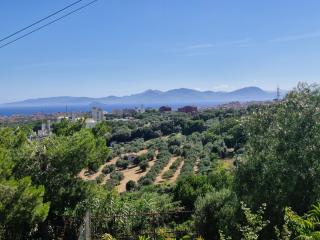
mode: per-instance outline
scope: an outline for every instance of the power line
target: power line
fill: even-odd
[[[90,2],[68,13],[56,19],[49,22],[48,23],[41,26],[19,37],[2,45],[0,45],[0,49],[1,49],[15,42],[32,34],[33,33],[38,31],[56,22],[65,18],[70,15],[79,11],[91,5],[100,0],[94,0]],[[84,0],[80,0],[82,1]]]
[[[84,0],[79,0],[75,2],[51,14],[46,17],[43,18],[23,28],[5,37],[1,39],[0,38],[0,42],[2,42],[7,39],[12,37],[38,24],[46,20],[71,7],[83,1]]]

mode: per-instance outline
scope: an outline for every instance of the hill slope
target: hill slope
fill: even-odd
[[[234,101],[259,101],[270,100],[276,97],[275,92],[268,92],[256,87],[246,87],[230,92],[224,92],[202,91],[184,88],[170,90],[166,91],[150,90],[140,93],[122,97],[111,96],[100,98],[78,97],[72,97],[66,96],[34,99],[30,99],[19,102],[10,103],[4,104],[8,106],[50,106],[73,105],[90,105],[105,104],[109,105],[120,104],[179,104],[183,103],[186,104],[209,103],[218,103]]]

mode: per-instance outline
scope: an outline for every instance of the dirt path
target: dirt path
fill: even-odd
[[[162,178],[162,176],[165,172],[169,170],[171,165],[175,162],[178,157],[171,157],[170,161],[168,163],[162,170],[156,178],[155,180],[155,184],[157,184],[165,181],[166,180]]]
[[[140,151],[135,153],[131,153],[123,154],[124,155],[135,154],[139,156],[148,152],[148,150],[146,149],[142,149],[144,150],[140,150]]]
[[[174,175],[169,181],[171,182],[169,183],[175,182],[179,176],[182,168],[184,164],[184,160],[183,162],[182,160],[178,168],[177,169],[177,170]]]
[[[195,174],[197,174],[199,170],[199,167],[200,159],[197,159],[194,165],[193,170]]]
[[[126,190],[126,185],[128,181],[132,180],[137,182],[141,177],[145,176],[152,166],[155,164],[156,160],[153,160],[148,162],[149,164],[149,166],[146,171],[142,172],[140,170],[139,166],[137,166],[131,167],[122,171],[121,171],[124,175],[124,179],[119,183],[121,184],[117,186],[118,192],[125,192]],[[108,174],[107,178],[109,176]]]

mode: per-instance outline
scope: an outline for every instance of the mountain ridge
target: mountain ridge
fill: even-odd
[[[183,104],[211,103],[219,103],[235,101],[245,102],[246,101],[260,101],[271,100],[276,97],[276,92],[268,92],[258,87],[252,86],[238,89],[230,92],[214,91],[202,91],[186,88],[181,88],[164,91],[149,89],[143,92],[129,95],[121,97],[117,96],[110,96],[98,98],[63,96],[42,98],[28,99],[22,101],[0,104],[3,106],[50,106],[73,105],[91,105],[94,103],[105,105],[126,104],[170,104],[179,103]]]

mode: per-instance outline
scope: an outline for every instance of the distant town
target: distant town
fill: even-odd
[[[0,126],[6,126],[31,123],[38,123],[39,126],[32,137],[45,137],[52,134],[51,124],[65,120],[72,122],[83,120],[85,123],[86,128],[93,128],[98,123],[108,119],[112,119],[116,121],[128,121],[132,120],[134,115],[138,114],[142,114],[147,111],[158,111],[162,113],[171,112],[177,112],[193,114],[212,109],[230,109],[235,110],[247,107],[253,105],[268,105],[277,100],[276,98],[272,101],[256,101],[242,102],[236,101],[209,107],[200,107],[192,105],[188,105],[175,109],[170,106],[166,105],[155,108],[150,107],[146,108],[142,105],[134,108],[114,109],[110,112],[105,111],[99,107],[92,107],[91,111],[86,111],[82,112],[78,111],[68,111],[66,107],[66,112],[59,112],[47,114],[47,113],[20,114],[16,114],[9,116],[0,116]]]

